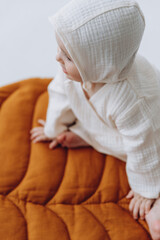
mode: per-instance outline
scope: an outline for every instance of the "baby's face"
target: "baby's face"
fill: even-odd
[[[56,38],[58,46],[57,52],[56,59],[60,64],[62,68],[64,73],[66,74],[68,79],[70,79],[74,81],[82,82],[82,80],[78,70],[76,66],[72,60],[65,47],[63,43],[57,34],[56,33]]]

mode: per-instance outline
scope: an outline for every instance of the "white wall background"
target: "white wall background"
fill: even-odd
[[[70,0],[0,0],[0,86],[1,86],[24,79],[32,77],[52,77],[56,75],[57,64],[55,58],[57,48],[52,25],[48,22],[48,16],[52,15],[60,8]],[[146,19],[146,27],[142,42],[139,51],[139,53],[143,55],[156,66],[160,69],[160,15],[159,11],[160,7],[160,0],[137,0],[141,7]]]

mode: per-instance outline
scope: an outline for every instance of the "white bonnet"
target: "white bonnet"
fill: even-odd
[[[84,83],[88,82],[114,83],[126,79],[127,75],[130,70],[141,42],[145,26],[145,22],[143,14],[137,2],[133,0],[72,0],[53,16],[48,18],[54,26],[54,29],[61,39],[65,47],[72,58],[78,69]]]

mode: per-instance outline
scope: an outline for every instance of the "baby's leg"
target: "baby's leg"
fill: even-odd
[[[145,217],[147,223],[149,227],[150,233],[153,239],[154,240],[160,240],[160,198],[158,198],[155,202],[153,206],[149,212]]]

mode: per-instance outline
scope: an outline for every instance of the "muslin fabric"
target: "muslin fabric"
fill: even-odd
[[[77,67],[84,82],[117,82],[125,79],[130,69],[136,53],[139,47],[145,26],[144,17],[137,3],[131,0],[127,1],[121,0],[99,0],[101,1],[93,0],[74,0],[71,1],[55,15],[49,18],[57,34],[58,34]]]
[[[160,189],[160,87],[160,73],[158,69],[137,53],[144,31],[145,23],[143,14],[138,5],[135,1],[111,0],[78,0],[70,2],[54,16],[49,19],[54,25],[55,30],[63,42],[67,50],[71,56],[79,71],[84,85],[91,82],[98,83],[105,83],[97,92],[93,94],[88,101],[83,91],[81,83],[69,80],[60,68],[55,78],[48,87],[49,97],[49,102],[45,127],[45,134],[52,139],[65,130],[69,129],[81,137],[98,151],[103,153],[112,155],[126,162],[126,168],[129,184],[134,191],[147,198],[155,198],[159,197]]]

